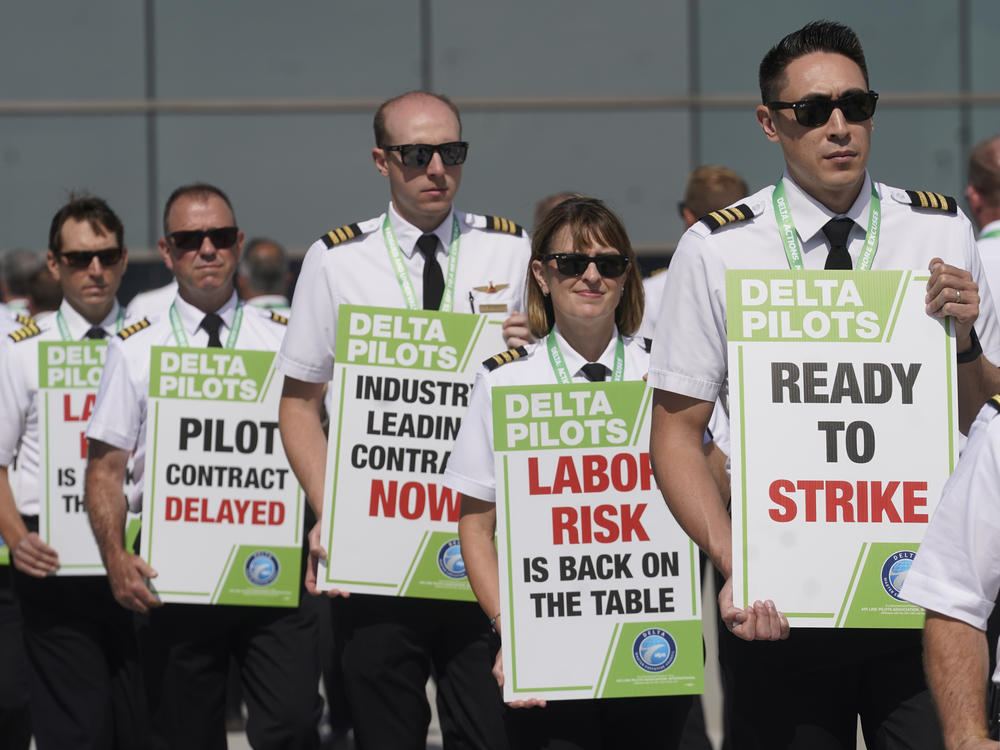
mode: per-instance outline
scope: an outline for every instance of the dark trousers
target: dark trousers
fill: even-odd
[[[343,643],[342,661],[346,690],[354,726],[356,744],[359,750],[424,748],[431,712],[425,696],[428,677],[435,677],[438,693],[438,709],[445,750],[473,748],[506,748],[502,697],[491,672],[499,643],[477,603],[353,595],[343,603],[338,631]]]
[[[508,734],[511,747],[520,750],[616,750],[623,747],[632,750],[677,750],[680,746],[685,721],[692,702],[692,696],[683,696],[552,701],[543,708],[510,709],[507,714]]]
[[[734,750],[754,749],[841,750],[855,748],[859,714],[867,750],[944,750],[939,719],[923,677],[920,630],[857,630],[793,629],[788,640],[776,642],[746,642],[732,635],[719,619],[719,649],[727,711],[725,733]]]
[[[29,690],[29,667],[25,654],[20,610],[13,595],[10,567],[3,565],[0,569],[0,747],[16,750],[27,750],[30,744],[31,734],[28,694]]]
[[[231,653],[239,664],[248,715],[246,730],[248,741],[257,750],[319,747],[317,727],[321,710],[319,691],[318,621],[313,603],[306,595],[297,609],[216,605],[167,604],[151,612],[139,635],[153,727],[154,747],[176,750],[225,749],[226,743],[224,716],[227,672]]]
[[[138,662],[132,614],[116,604],[105,577],[51,577],[39,579],[13,569],[14,588],[22,613],[25,650],[31,667],[29,677],[32,730],[38,749],[139,748],[147,747],[147,717]]]

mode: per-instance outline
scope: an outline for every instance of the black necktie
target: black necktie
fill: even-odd
[[[581,368],[586,378],[592,382],[602,382],[606,380],[607,374],[607,368],[602,363],[587,363]]]
[[[205,316],[200,325],[209,335],[208,347],[222,348],[221,340],[219,335],[221,327],[223,323],[222,318],[218,315],[214,313],[210,313]]]
[[[847,238],[854,224],[853,220],[843,217],[830,220],[823,227],[823,231],[830,243],[830,250],[825,265],[825,270],[850,270],[854,267],[846,245]]]
[[[435,255],[438,242],[437,236],[433,234],[424,234],[417,240],[417,247],[425,258],[423,273],[423,310],[439,310],[444,290],[444,279],[442,269]]]
[[[102,339],[107,336],[107,332],[102,328],[98,326],[93,326],[86,332],[85,337],[87,339]]]

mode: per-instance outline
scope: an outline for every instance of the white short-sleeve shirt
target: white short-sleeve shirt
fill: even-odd
[[[992,290],[1000,290],[1000,221],[995,221],[985,226],[980,233],[977,245],[985,276]],[[994,302],[1000,306],[1000,300],[994,295]],[[996,232],[997,236],[990,236]]]
[[[910,602],[959,620],[985,631],[1000,587],[1000,483],[1000,407],[991,400],[983,407],[972,426],[965,450],[947,483],[901,590],[901,596]],[[994,681],[1000,681],[1000,666],[993,676]]]
[[[728,410],[728,358],[726,320],[725,273],[727,269],[781,269],[789,267],[779,235],[772,201],[772,185],[739,202],[748,206],[754,218],[732,223],[713,231],[703,222],[696,223],[683,235],[666,274],[664,294],[652,350],[649,378],[650,386],[711,402],[720,394]],[[932,257],[940,257],[948,264],[969,271],[978,285],[982,300],[975,328],[987,360],[1000,364],[1000,326],[989,285],[984,275],[970,222],[961,211],[955,214],[913,207],[906,191],[875,183],[881,202],[881,224],[878,247],[872,267],[877,270],[927,270]],[[835,215],[799,187],[786,173],[784,179],[790,211],[801,242],[804,269],[823,270],[829,250],[822,226]],[[856,222],[847,242],[855,267],[864,245],[871,194],[871,180],[867,175],[858,197],[845,215]]]
[[[151,348],[155,346],[178,346],[169,315],[165,313],[145,328],[125,337],[117,336],[111,340],[94,410],[86,432],[87,438],[99,440],[120,449],[134,452],[134,475],[136,482],[133,496],[128,500],[132,512],[140,512],[142,505],[142,480],[144,469]],[[269,311],[245,305],[234,349],[277,351],[286,326]],[[199,326],[206,314],[177,296],[174,303],[189,344],[192,348],[205,348],[208,342],[208,333]],[[224,322],[219,337],[226,342],[235,320],[238,301],[235,292],[217,312]]]
[[[499,386],[546,384],[557,384],[557,380],[548,355],[546,338],[525,347],[525,356],[491,370],[485,367],[478,373],[470,398],[469,406],[460,429],[443,478],[443,484],[463,494],[489,502],[495,502],[495,482],[492,416],[492,387]],[[625,365],[624,380],[641,380],[648,370],[649,355],[641,338],[624,338]],[[556,338],[573,382],[588,382],[581,368],[588,362],[568,345],[556,328]],[[608,346],[597,361],[613,372],[617,330]]]
[[[389,258],[382,232],[384,215],[331,232],[313,244],[306,255],[295,290],[288,330],[278,357],[278,368],[284,373],[304,382],[323,383],[332,379],[339,304],[353,304],[405,308],[404,297]],[[453,215],[460,226],[459,254],[454,291],[454,312],[487,312],[502,319],[523,308],[523,296],[530,251],[529,241],[523,230],[508,221],[454,210],[434,231],[439,240],[436,258],[447,274]],[[417,298],[421,303],[424,259],[415,244],[423,232],[400,217],[390,203],[388,214]]]
[[[3,337],[3,342],[0,346],[0,465],[9,467],[16,453],[18,457],[19,489],[15,498],[19,512],[26,515],[37,515],[39,511],[40,485],[40,441],[44,436],[40,435],[36,400],[39,384],[38,355],[40,342],[64,340],[57,320],[61,314],[71,341],[83,341],[92,325],[64,299],[58,311],[39,315],[33,327],[29,325]],[[115,301],[109,314],[100,324],[109,337],[113,338],[119,322],[119,305]],[[124,326],[131,322],[127,315],[121,322]]]

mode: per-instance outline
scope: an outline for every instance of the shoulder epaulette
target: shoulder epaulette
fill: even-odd
[[[943,194],[927,191],[922,191],[906,190],[905,193],[909,197],[911,205],[915,208],[939,210],[951,214],[957,214],[957,203],[954,197],[942,195]]]
[[[519,359],[527,354],[527,350],[523,345],[497,354],[485,360],[483,364],[488,370],[492,371],[502,365]]]
[[[126,327],[117,333],[119,339],[124,340],[138,332],[150,326],[150,321],[144,317],[143,319]]]
[[[991,406],[999,412],[1000,412],[1000,394],[991,397],[986,403]]]
[[[754,213],[746,203],[731,207],[720,209],[701,217],[700,221],[706,225],[712,232],[728,224],[745,221],[753,218]]]
[[[34,322],[34,317],[30,316],[20,312],[15,315],[15,320],[23,326],[29,325]]]
[[[352,223],[329,231],[320,238],[324,243],[328,249],[346,241],[351,240],[362,235],[363,233],[358,223]]]
[[[288,318],[274,311],[270,311],[270,320],[276,323],[287,326],[288,322]]]
[[[485,229],[489,231],[494,231],[507,233],[518,236],[524,236],[524,229],[516,223],[505,218],[485,215],[486,222]]]
[[[653,341],[651,338],[645,337],[644,336],[643,340],[645,351],[650,354],[651,350]]]
[[[36,323],[32,319],[31,321],[18,330],[13,331],[8,334],[11,339],[16,343],[26,340],[40,334],[41,331]]]
[[[668,268],[668,266],[663,266],[650,272],[648,278],[653,278],[665,272]]]

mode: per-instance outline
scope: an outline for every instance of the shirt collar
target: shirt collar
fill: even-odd
[[[554,326],[553,329],[568,372],[573,380],[588,380],[582,371],[582,367],[589,362],[572,348],[559,332],[558,327]],[[608,380],[614,371],[615,353],[618,336],[617,326],[614,325],[612,337],[607,347],[596,361],[606,366],[608,370]]]
[[[986,226],[984,226],[976,236],[982,236],[987,234],[991,232],[1000,230],[1000,220],[988,223]]]
[[[390,202],[388,211],[390,223],[400,248],[406,258],[412,258],[416,248],[416,242],[425,233],[401,217]],[[444,250],[446,257],[450,250],[452,223],[454,212],[453,207],[444,219],[431,233],[437,236]]]
[[[74,341],[83,339],[92,326],[77,310],[70,305],[65,297],[60,305],[59,310],[67,326]],[[120,307],[116,298],[108,315],[97,325],[104,330],[109,336],[113,336],[117,331],[117,321]]]
[[[174,299],[173,304],[179,314],[182,326],[189,339],[193,337],[200,329],[200,325],[206,314],[205,312],[186,301],[178,294]],[[228,300],[218,309],[213,311],[223,319],[223,329],[231,329],[238,301],[235,289]]]
[[[801,242],[805,245],[817,234],[830,219],[840,216],[845,216],[853,220],[864,232],[867,228],[871,193],[871,179],[866,170],[864,182],[856,199],[845,214],[834,213],[802,189],[785,170],[783,178],[792,218]]]

